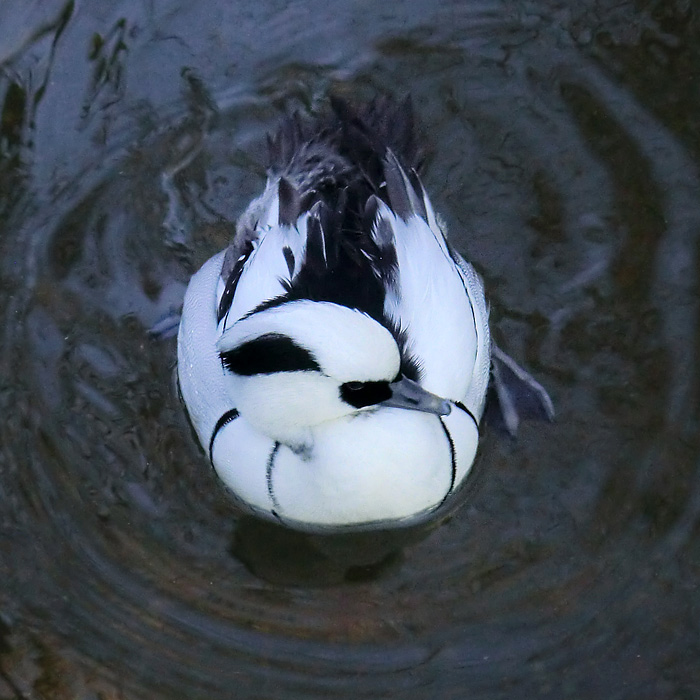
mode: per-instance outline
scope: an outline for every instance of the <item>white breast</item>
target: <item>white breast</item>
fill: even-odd
[[[252,505],[269,513],[274,512],[281,520],[330,525],[347,525],[408,517],[435,507],[444,499],[453,485],[452,447],[438,416],[397,409],[384,408],[373,413],[331,422],[312,431],[312,451],[309,455],[297,454],[284,445],[279,445],[255,432],[242,417],[225,426],[217,438],[213,454],[218,475],[237,495]],[[455,436],[453,444],[457,455],[455,487],[467,475],[473,459],[477,440],[475,424],[461,410],[446,418]]]

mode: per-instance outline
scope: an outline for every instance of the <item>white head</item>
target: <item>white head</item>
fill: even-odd
[[[304,444],[309,429],[318,424],[382,406],[397,406],[445,414],[449,412],[449,405],[400,376],[400,351],[395,339],[387,329],[365,313],[332,303],[300,300],[285,303],[243,318],[232,325],[217,342],[217,349],[230,382],[232,394],[239,412],[261,432],[276,440],[290,444]]]

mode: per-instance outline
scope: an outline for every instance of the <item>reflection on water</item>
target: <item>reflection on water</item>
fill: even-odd
[[[700,526],[698,315],[700,188],[698,172],[697,11],[685,1],[647,3],[643,10],[621,3],[427,3],[381,8],[370,2],[330,8],[323,3],[139,3],[123,1],[104,8],[61,2],[6,4],[0,8],[0,270],[1,320],[0,379],[0,698],[135,698],[408,697],[691,698],[700,692],[697,621]],[[462,507],[428,536],[375,568],[362,560],[343,583],[320,588],[267,582],[246,569],[251,549],[268,548],[286,573],[313,567],[295,541],[255,531],[254,538],[198,451],[173,385],[175,341],[148,332],[177,312],[191,272],[228,241],[230,223],[261,186],[264,136],[287,103],[314,109],[331,88],[356,96],[411,90],[431,152],[425,180],[449,224],[454,242],[485,276],[496,339],[552,391],[559,411],[556,425],[525,424],[517,444],[487,433],[479,460],[480,484]]]

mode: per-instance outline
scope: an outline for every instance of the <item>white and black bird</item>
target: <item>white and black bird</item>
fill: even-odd
[[[551,416],[551,402],[542,388],[496,348],[498,366],[491,375],[493,355],[483,285],[477,273],[451,246],[417,174],[419,158],[410,103],[380,99],[356,109],[336,99],[329,114],[316,119],[288,116],[269,144],[270,158],[266,188],[240,217],[232,245],[209,260],[191,279],[185,298],[178,339],[178,375],[182,396],[200,441],[223,482],[255,512],[294,527],[390,525],[435,511],[467,478],[475,458],[490,376],[495,376],[497,395],[509,429],[517,426],[517,395],[503,378],[505,374]]]

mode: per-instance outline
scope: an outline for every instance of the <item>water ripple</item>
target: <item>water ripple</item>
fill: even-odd
[[[697,68],[700,58],[688,39],[682,3],[639,11],[614,3],[583,3],[569,10],[556,3],[404,3],[382,9],[372,2],[334,10],[315,0],[292,6],[206,3],[195,10],[173,1],[159,6],[125,2],[100,10],[54,2],[5,48],[0,61],[0,331],[0,578],[0,696],[96,698],[363,697],[691,697],[700,686],[694,617],[700,519],[698,326],[699,155],[655,100],[661,97],[667,52]],[[287,103],[315,109],[331,88],[354,96],[411,89],[430,149],[426,183],[448,222],[454,242],[486,276],[495,336],[551,390],[559,408],[557,425],[526,424],[516,444],[487,432],[478,462],[478,484],[460,511],[382,570],[358,569],[355,581],[312,587],[275,584],[255,576],[233,553],[246,526],[198,448],[174,389],[175,341],[148,331],[177,313],[189,276],[231,236],[231,222],[262,185],[263,139]],[[259,540],[294,566],[298,543],[270,543]],[[646,72],[658,82],[647,93],[638,76]]]

